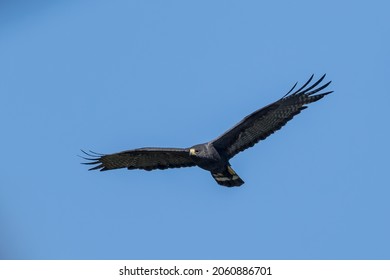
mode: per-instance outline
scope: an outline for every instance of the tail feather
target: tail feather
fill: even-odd
[[[211,172],[212,175],[214,179],[215,179],[217,183],[223,186],[230,187],[236,186],[240,186],[245,183],[244,182],[229,165],[221,172]]]

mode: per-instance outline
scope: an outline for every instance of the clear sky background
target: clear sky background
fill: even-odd
[[[0,188],[0,259],[390,259],[389,103],[390,25],[388,1],[32,1],[0,1],[0,113],[1,133]],[[107,153],[148,146],[187,147],[213,139],[255,110],[283,96],[296,81],[305,82],[313,72],[318,77],[326,72],[334,93],[311,106],[275,134],[231,160],[232,166],[246,183],[241,188],[225,188],[217,185],[209,173],[199,168],[176,169],[155,172],[118,170],[107,172],[88,172],[79,157],[81,149]]]

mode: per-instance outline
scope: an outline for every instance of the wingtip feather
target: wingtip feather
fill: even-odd
[[[314,75],[313,73],[305,84],[300,87],[302,88],[300,88],[290,95],[295,95],[299,93],[300,93],[300,91],[306,87],[312,80],[314,76]]]
[[[100,159],[105,155],[103,154],[97,153],[90,150],[89,149],[87,153],[85,150],[81,149],[80,150],[81,152],[87,156],[85,156],[77,155],[81,158],[87,161],[88,162],[81,162],[81,164],[88,165],[94,165],[98,164],[98,165],[88,169],[89,170],[96,170],[101,168],[104,167]]]
[[[294,89],[298,83],[297,81],[293,86],[282,98],[283,98],[290,94]]]

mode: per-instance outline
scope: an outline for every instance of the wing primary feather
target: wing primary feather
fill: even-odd
[[[98,160],[97,161],[85,162],[82,163],[80,164],[91,165],[102,163]],[[88,160],[92,160],[90,159],[84,158],[84,159]]]
[[[93,151],[89,150],[90,153],[98,156],[104,156],[105,154],[98,153]]]
[[[331,82],[330,80],[329,82],[318,88],[313,90],[313,91],[305,93],[307,96],[313,95],[314,94],[320,91],[328,86]]]
[[[319,84],[321,83],[324,78],[325,78],[326,74],[324,74],[319,80],[309,87],[301,92],[300,93],[300,94],[304,94],[311,95],[308,93],[307,92],[314,88]],[[321,87],[317,90],[320,90],[324,88],[324,87]],[[329,84],[331,82],[329,82],[325,87]]]
[[[92,154],[85,151],[81,149],[81,152],[90,157],[95,157],[95,155],[92,155]],[[90,150],[89,152],[91,152]]]
[[[81,152],[88,156],[93,157],[100,156],[98,157],[103,156],[106,154],[104,154],[98,153],[90,150],[87,152],[81,149]]]
[[[321,99],[325,96],[333,92],[334,91],[330,91],[328,92],[322,93],[314,96],[310,96],[310,100],[307,102],[310,103],[317,101]]]
[[[297,81],[293,86],[282,98],[286,97],[287,95],[291,93],[298,83]]]
[[[101,164],[99,165],[94,167],[89,169],[89,170],[93,170],[98,169],[102,167],[103,167],[103,165],[100,159],[102,157],[98,156],[100,154],[90,151],[89,151],[90,153],[88,153],[81,149],[81,153],[82,152],[89,157],[86,157],[78,155],[79,157],[84,158],[82,159],[89,161],[80,163],[86,165],[90,165]],[[91,153],[93,153],[97,155],[92,155]]]
[[[76,155],[83,159],[91,161],[98,160],[98,157],[97,157],[87,154],[82,150],[80,150],[84,153],[89,157],[82,156],[80,155]]]
[[[100,164],[100,165],[93,167],[87,170],[89,170],[89,171],[93,170],[102,169],[100,171],[108,170],[106,168],[105,169],[103,164]]]
[[[321,94],[324,96],[325,96],[331,93],[333,93],[333,91],[329,91]]]
[[[88,153],[81,149],[80,150],[81,152],[89,156],[90,156]]]
[[[312,74],[308,81],[300,88],[290,95],[295,95],[301,91],[303,89],[310,83],[314,76],[314,74]]]

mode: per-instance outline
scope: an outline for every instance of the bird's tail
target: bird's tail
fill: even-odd
[[[236,186],[240,186],[245,183],[244,182],[229,165],[222,171],[220,172],[211,172],[212,175],[214,179],[215,179],[217,183],[223,186],[230,187]]]

